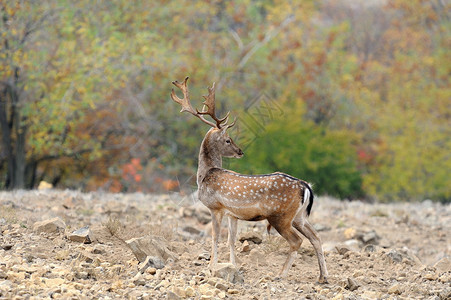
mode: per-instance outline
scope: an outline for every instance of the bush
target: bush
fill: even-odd
[[[327,194],[341,198],[354,198],[363,196],[362,187],[362,178],[357,168],[357,155],[351,144],[353,138],[341,131],[332,131],[319,127],[308,121],[302,121],[299,116],[284,117],[284,120],[275,121],[265,127],[264,133],[254,140],[245,150],[245,155],[242,159],[230,161],[231,168],[243,173],[258,174],[280,171],[313,183],[316,194]]]

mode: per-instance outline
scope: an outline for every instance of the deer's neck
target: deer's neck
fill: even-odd
[[[202,181],[205,177],[208,171],[212,168],[222,168],[222,158],[218,151],[212,144],[210,140],[210,131],[208,131],[201,144],[199,155],[198,169],[197,174],[197,183],[199,188]]]

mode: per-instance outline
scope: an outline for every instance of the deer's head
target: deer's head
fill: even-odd
[[[232,124],[227,124],[229,114],[228,112],[224,118],[217,118],[215,112],[215,84],[213,83],[212,87],[208,89],[209,93],[207,96],[203,96],[205,100],[203,103],[205,108],[201,111],[195,110],[190,103],[189,94],[187,83],[188,78],[187,76],[182,84],[177,81],[172,81],[173,84],[182,90],[184,97],[182,99],[177,96],[174,90],[172,89],[171,98],[182,106],[181,112],[188,112],[197,117],[202,121],[212,127],[207,134],[209,147],[213,151],[218,151],[221,156],[239,158],[243,156],[243,152],[228,135],[227,130],[235,125],[235,120]],[[216,122],[214,123],[205,119],[203,115],[208,115]]]
[[[220,129],[216,128],[211,129],[208,134],[208,139],[209,147],[218,151],[220,156],[224,157],[241,158],[244,154],[242,150],[238,147],[229,135],[227,131],[229,125]]]

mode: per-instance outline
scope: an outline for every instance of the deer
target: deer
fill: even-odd
[[[288,242],[290,250],[283,266],[277,278],[286,278],[303,240],[300,234],[306,237],[314,248],[318,261],[320,273],[318,283],[327,283],[328,274],[321,240],[317,232],[307,219],[311,212],[314,199],[312,187],[308,182],[280,172],[260,175],[246,175],[222,168],[222,157],[240,158],[245,154],[228,135],[227,130],[235,125],[236,119],[228,125],[230,111],[222,118],[217,117],[215,111],[215,82],[208,90],[208,95],[204,96],[203,109],[200,111],[192,107],[187,86],[188,76],[182,83],[175,81],[171,83],[181,90],[184,98],[179,98],[173,88],[171,94],[172,100],[181,105],[181,113],[187,112],[193,115],[211,127],[202,140],[199,153],[197,174],[198,198],[210,211],[212,222],[212,248],[209,269],[214,269],[218,263],[218,243],[223,216],[228,216],[228,245],[230,249],[230,262],[236,266],[235,247],[235,242],[237,231],[237,220],[256,221],[265,220]],[[208,120],[203,116],[209,116],[213,121]]]

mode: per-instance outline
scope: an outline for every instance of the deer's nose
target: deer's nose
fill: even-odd
[[[239,155],[241,156],[245,154],[244,153],[241,149],[239,149],[238,154]]]

